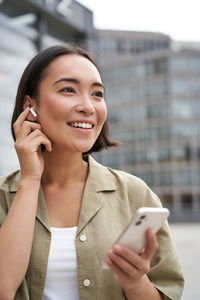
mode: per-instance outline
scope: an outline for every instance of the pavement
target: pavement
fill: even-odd
[[[174,239],[175,244],[185,279],[185,286],[183,294],[180,300],[200,300],[200,223],[170,223],[171,233]]]

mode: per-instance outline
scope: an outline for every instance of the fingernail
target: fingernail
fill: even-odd
[[[118,252],[122,252],[122,247],[119,245],[115,245],[114,247],[114,251],[115,250]]]
[[[106,263],[107,265],[111,265],[112,263],[112,261],[108,258],[106,258]]]
[[[112,251],[108,253],[108,257],[112,259],[114,259],[118,256]]]
[[[152,234],[154,234],[153,229],[151,228],[149,228],[149,232]]]

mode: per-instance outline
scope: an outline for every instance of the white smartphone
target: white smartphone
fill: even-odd
[[[145,247],[146,241],[146,230],[151,227],[154,233],[156,233],[170,214],[168,209],[166,208],[143,207],[140,207],[136,212],[128,224],[114,243],[113,245],[116,244],[121,244],[126,246],[138,253],[140,253],[143,248]]]

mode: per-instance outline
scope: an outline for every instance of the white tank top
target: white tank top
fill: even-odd
[[[75,240],[77,229],[77,227],[73,227],[69,228],[51,228],[51,232],[52,236],[48,261],[46,278],[45,283],[43,296],[43,300],[63,300],[67,299],[74,300],[79,300],[78,284],[77,277],[77,264],[76,255]]]

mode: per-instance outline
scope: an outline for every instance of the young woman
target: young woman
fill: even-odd
[[[145,249],[140,255],[120,244],[109,249],[137,208],[144,206],[161,206],[159,199],[146,185],[142,180],[124,172],[110,169],[97,163],[89,154],[117,144],[109,136],[106,118],[107,112],[104,100],[104,89],[98,69],[94,62],[84,50],[62,46],[55,46],[44,50],[35,56],[24,71],[19,86],[12,121],[12,130],[21,170],[1,178],[0,193],[0,300],[14,299],[19,300],[79,300],[83,300],[162,299],[180,300],[183,286],[183,279],[167,224],[162,227],[155,237],[150,228],[147,232],[147,241]],[[108,268],[102,268],[102,260],[106,255]]]

